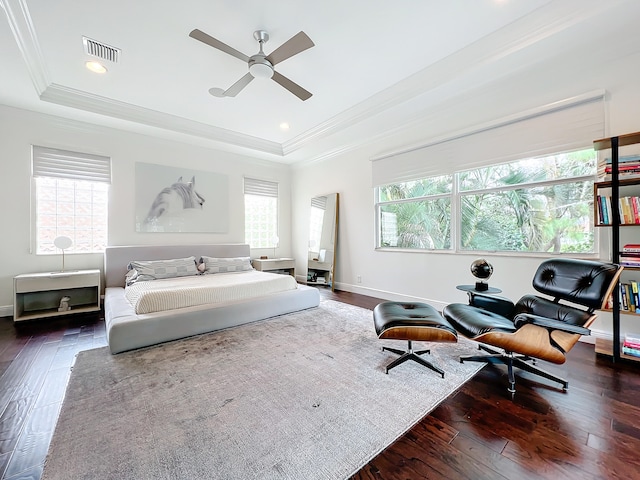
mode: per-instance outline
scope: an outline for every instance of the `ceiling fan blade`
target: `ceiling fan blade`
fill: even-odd
[[[224,92],[224,96],[234,97],[251,82],[255,78],[249,73],[247,73]]]
[[[313,95],[312,94],[292,81],[286,77],[274,71],[272,78],[275,81],[302,100],[305,101]]]
[[[249,62],[249,57],[235,49],[216,39],[198,29],[195,29],[190,32],[189,36],[206,44],[222,51],[237,58],[246,62]]]
[[[299,32],[266,57],[273,66],[301,52],[314,46],[313,41],[302,31]]]

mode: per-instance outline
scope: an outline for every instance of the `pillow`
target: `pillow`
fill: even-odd
[[[131,261],[128,266],[129,271],[135,270],[136,274],[132,275],[128,280],[129,285],[136,282],[141,281],[197,275],[198,273],[194,256],[186,258],[176,259],[145,261]]]
[[[126,286],[129,286],[136,282],[138,274],[137,270],[133,267],[132,269],[128,271],[125,277],[125,282]]]
[[[203,256],[200,259],[200,263],[205,265],[204,273],[209,274],[220,273],[235,272],[248,271],[253,270],[250,260],[250,257],[237,257],[219,258]]]

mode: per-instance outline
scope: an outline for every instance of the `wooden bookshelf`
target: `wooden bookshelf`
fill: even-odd
[[[640,132],[628,133],[630,134],[621,135],[617,137],[618,141],[618,147],[628,146],[640,143]],[[608,138],[600,139],[593,141],[594,146],[594,150],[598,151],[612,148],[612,140],[613,136]]]
[[[640,143],[640,132],[635,132],[596,140],[592,143],[594,150],[599,151],[609,149],[611,154],[611,179],[594,183],[594,225],[599,226],[608,226],[611,230],[612,253],[611,258],[613,263],[620,263],[621,252],[622,248],[621,244],[620,231],[620,226],[640,226],[640,224],[620,222],[620,190],[622,186],[625,194],[638,194],[633,185],[640,185],[640,178],[625,178],[621,176],[619,167],[620,153],[620,148]],[[622,341],[620,315],[640,315],[637,313],[621,309],[620,303],[617,298],[617,291],[622,280],[620,280],[613,291],[613,307],[610,311],[612,312],[613,340],[607,340],[596,339],[596,352],[612,356],[614,362],[621,358],[640,362],[640,358],[626,355],[622,352]],[[610,199],[609,223],[605,224],[599,223],[598,208],[598,193],[600,189],[609,189],[611,194]],[[606,168],[600,173],[606,173]],[[635,270],[636,266],[629,269]]]
[[[613,356],[613,341],[609,339],[596,338],[595,349],[596,353],[609,356]],[[636,362],[640,362],[640,357],[636,357],[631,355],[628,355],[622,352],[622,343],[620,343],[620,351],[619,358]]]

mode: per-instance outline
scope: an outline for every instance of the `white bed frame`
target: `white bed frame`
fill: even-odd
[[[124,286],[128,263],[133,260],[156,260],[182,258],[191,256],[230,257],[250,256],[249,246],[245,244],[204,244],[200,245],[146,246],[111,246],[106,248],[104,256],[105,290],[104,306],[107,338],[110,349],[113,354],[234,326],[318,306],[320,301],[318,289],[301,285],[295,290],[240,301],[196,306],[148,314],[136,314],[133,307],[124,296]]]

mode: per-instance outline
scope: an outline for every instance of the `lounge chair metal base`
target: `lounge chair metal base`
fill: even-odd
[[[412,341],[408,339],[408,344],[407,351],[404,351],[388,347],[382,347],[382,351],[389,351],[400,356],[392,362],[386,366],[385,371],[388,375],[389,370],[409,360],[414,361],[440,374],[444,379],[444,371],[426,360],[419,355],[425,354],[429,354],[430,350],[413,351],[412,346]]]
[[[489,352],[491,355],[473,355],[460,357],[460,362],[469,361],[481,362],[493,364],[502,364],[507,365],[508,369],[509,386],[508,391],[513,394],[515,391],[515,377],[513,368],[516,367],[547,379],[561,384],[564,392],[568,389],[568,381],[534,365],[536,360],[525,355],[515,354],[510,352],[495,350],[485,345],[479,345],[479,349]],[[526,363],[529,361],[533,363]]]

